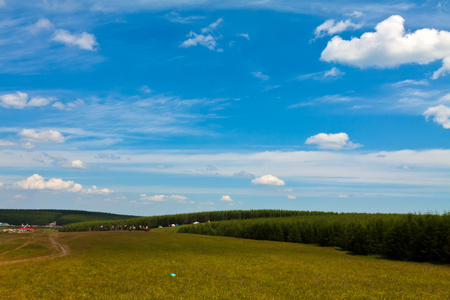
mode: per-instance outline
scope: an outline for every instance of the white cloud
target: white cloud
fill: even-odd
[[[186,203],[188,198],[184,196],[180,195],[171,195],[170,198],[171,200],[175,200],[178,203]]]
[[[228,195],[223,195],[220,199],[220,201],[232,202],[233,201],[231,197]]]
[[[429,85],[429,83],[428,81],[424,79],[425,80],[414,80],[409,79],[401,81],[391,84],[395,87],[411,86],[425,86]]]
[[[61,110],[64,110],[66,106],[62,103],[60,102],[56,102],[51,106],[57,108]]]
[[[218,18],[215,22],[211,23],[208,27],[201,29],[202,34],[203,33],[207,33],[212,32],[223,22],[223,18]]]
[[[32,97],[30,101],[27,104],[27,106],[32,107],[36,107],[45,106],[49,104],[53,101],[54,101],[54,98],[50,97],[44,98],[46,97]]]
[[[201,19],[205,19],[205,17],[201,16],[195,16],[181,17],[177,12],[173,11],[166,15],[166,17],[170,22],[183,23],[191,23],[191,21]]]
[[[139,200],[143,202],[149,202],[147,201],[156,202],[160,202],[167,201],[168,199],[168,197],[164,195],[159,195],[149,196],[145,194],[141,194]]]
[[[363,146],[359,144],[353,144],[349,139],[348,135],[346,133],[328,134],[324,133],[320,133],[310,137],[305,141],[305,144],[314,144],[318,145],[318,149],[323,149],[338,150],[345,149],[352,149]]]
[[[355,17],[358,18],[363,16],[364,14],[362,12],[358,11],[354,11],[354,12],[346,14],[347,15],[351,17]]]
[[[11,108],[9,107],[16,108],[24,108],[26,105],[28,98],[28,94],[20,92],[16,92],[16,94],[7,94],[0,96],[0,105],[5,108]]]
[[[14,146],[18,145],[16,143],[4,140],[0,140],[0,147],[10,146]]]
[[[83,105],[86,103],[81,99],[76,99],[75,101],[69,102],[65,104],[64,104],[60,102],[56,102],[51,106],[61,110],[65,110],[69,111],[76,107],[81,106],[79,105]]]
[[[71,167],[74,168],[83,169],[87,168],[87,165],[80,160],[75,160],[71,162]]]
[[[257,178],[256,178],[251,181],[253,184],[264,185],[285,186],[285,182],[282,180],[274,176],[270,175],[264,175],[264,176]]]
[[[242,171],[236,173],[235,174],[234,172],[233,177],[238,178],[255,178],[255,175],[248,172]]]
[[[210,50],[214,50],[217,45],[215,38],[211,35],[207,35],[207,36],[199,34],[197,34],[191,31],[187,36],[187,37],[191,37],[183,42],[180,46],[181,47],[187,48],[193,46],[197,46],[198,44],[202,45],[206,47]]]
[[[170,198],[174,200],[187,200],[187,197],[179,195],[171,195]]]
[[[326,70],[323,76],[324,78],[331,77],[338,77],[343,75],[346,74],[335,67],[332,67],[332,69],[327,71]]]
[[[3,182],[0,182],[0,188],[2,188],[4,184]]]
[[[296,80],[303,81],[312,79],[315,80],[323,80],[336,79],[346,74],[337,68],[333,66],[330,70],[300,75],[295,78]]]
[[[68,31],[63,29],[57,29],[54,34],[52,40],[68,45],[75,46],[79,47],[80,49],[94,51],[98,45],[97,41],[95,36],[86,32],[82,32],[81,34],[72,34]]]
[[[158,195],[150,196],[146,194],[141,194],[140,197],[139,201],[145,204],[145,203],[156,202],[164,202],[170,200],[174,200],[179,203],[186,203],[187,197],[180,195],[173,195],[169,196],[165,195]]]
[[[51,103],[55,99],[51,97],[44,98],[46,97],[32,97],[28,102],[28,94],[21,92],[17,92],[14,94],[6,94],[0,96],[0,106],[7,108],[11,108],[22,109],[26,107],[36,107],[45,106]]]
[[[35,148],[35,145],[32,143],[28,141],[21,144],[21,146],[22,148],[30,150]]]
[[[14,184],[14,187],[21,189],[28,190],[53,190],[73,192],[79,192],[83,189],[81,185],[72,181],[64,181],[58,178],[52,178],[47,181],[41,175],[35,174],[26,179],[21,181]]]
[[[427,121],[430,117],[434,117],[433,121],[441,125],[446,129],[450,129],[450,107],[443,105],[439,105],[437,106],[428,108],[423,114],[426,118]]]
[[[247,39],[248,41],[249,39],[249,35],[247,33],[243,33],[241,34],[237,34],[237,36],[243,37]]]
[[[315,29],[315,37],[318,38],[322,37],[326,35],[332,35],[345,31],[349,28],[358,29],[362,27],[362,24],[356,24],[352,22],[350,20],[335,22],[334,20],[330,19],[329,19]]]
[[[139,88],[143,93],[144,93],[148,94],[152,92],[154,92],[146,85],[144,85]]]
[[[21,136],[21,137],[29,142],[40,143],[64,143],[65,139],[63,135],[58,131],[54,130],[45,130],[38,132],[35,131],[35,129],[23,129],[23,130],[19,132],[19,136]]]
[[[287,195],[287,198],[292,200],[295,199],[296,199],[296,197],[292,195]]]
[[[270,77],[267,75],[266,75],[259,71],[255,72],[252,72],[252,73],[255,77],[264,81],[268,80]]]
[[[222,48],[216,49],[217,44],[216,40],[220,37],[214,37],[212,34],[219,24],[223,22],[223,18],[219,18],[219,19],[205,28],[201,29],[201,34],[197,34],[192,31],[187,35],[188,39],[182,42],[179,46],[180,47],[188,48],[189,47],[200,45],[207,47],[211,51],[223,52]]]
[[[337,62],[361,68],[373,67],[388,68],[410,63],[427,64],[434,61],[443,59],[443,66],[433,74],[433,80],[443,75],[450,71],[450,32],[427,28],[418,30],[412,33],[406,34],[403,24],[405,20],[400,16],[394,15],[379,23],[375,28],[376,32],[369,32],[365,33],[359,38],[353,38],[350,40],[343,40],[340,36],[333,37],[321,54],[321,59],[328,62]]]
[[[49,20],[45,18],[41,18],[35,23],[30,26],[29,29],[31,33],[35,34],[41,31],[48,30],[53,30],[54,26]]]
[[[84,192],[82,193],[89,194],[106,195],[108,195],[114,191],[111,190],[106,188],[102,189],[98,189],[97,186],[93,185],[92,188],[89,188],[81,191]]]

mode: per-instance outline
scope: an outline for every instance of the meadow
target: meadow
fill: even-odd
[[[356,256],[333,248],[282,242],[253,240],[225,237],[175,233],[169,229],[154,229],[149,232],[72,232],[17,234],[0,234],[0,294],[3,299],[450,299],[450,266],[385,260],[374,256]],[[15,251],[15,256],[7,255]]]

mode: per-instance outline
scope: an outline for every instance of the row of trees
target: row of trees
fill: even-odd
[[[429,214],[388,215],[384,214],[342,214],[308,215],[284,218],[270,218],[247,220],[236,220],[203,224],[181,227],[177,232],[237,237],[242,238],[265,240],[281,241],[310,244],[316,244],[322,246],[338,247],[356,254],[368,255],[373,254],[380,255],[389,259],[415,261],[425,261],[439,263],[450,263],[450,212],[443,215]]]
[[[91,212],[75,210],[43,210],[5,209],[0,209],[0,222],[3,222],[16,225],[24,224],[43,225],[56,221],[58,225],[63,225],[78,222],[102,220],[115,220],[136,217],[134,216],[95,212]]]
[[[180,214],[145,217],[129,219],[125,219],[114,221],[86,222],[68,225],[61,228],[61,231],[86,231],[97,228],[102,225],[105,230],[110,230],[113,224],[116,229],[118,225],[148,226],[150,228],[155,228],[159,226],[168,226],[171,224],[180,224],[178,225],[190,224],[197,222],[204,223],[208,221],[214,221],[235,220],[261,218],[274,218],[294,216],[336,215],[337,213],[330,212],[300,211],[278,210],[235,210],[231,211],[215,211]]]

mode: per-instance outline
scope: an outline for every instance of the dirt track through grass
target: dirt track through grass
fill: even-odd
[[[28,258],[7,260],[0,261],[0,264],[7,264],[39,260],[56,258],[64,256],[69,253],[68,247],[61,244],[57,240],[60,234],[58,233],[51,233],[44,236],[33,233],[26,233],[27,236],[23,237],[24,243],[12,249],[2,253],[0,253],[0,258],[2,258],[6,255],[13,252],[17,252],[22,249],[34,243],[39,240],[40,243],[44,242],[44,243],[48,248],[50,254],[43,256],[33,256]]]

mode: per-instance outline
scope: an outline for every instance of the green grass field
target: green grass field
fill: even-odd
[[[0,253],[9,252],[0,256],[0,294],[2,299],[450,299],[450,266],[444,265],[391,261],[371,257],[355,256],[334,249],[308,245],[173,233],[174,232],[153,230],[149,232],[91,232],[24,234],[0,234]],[[16,256],[9,254],[16,251]]]

